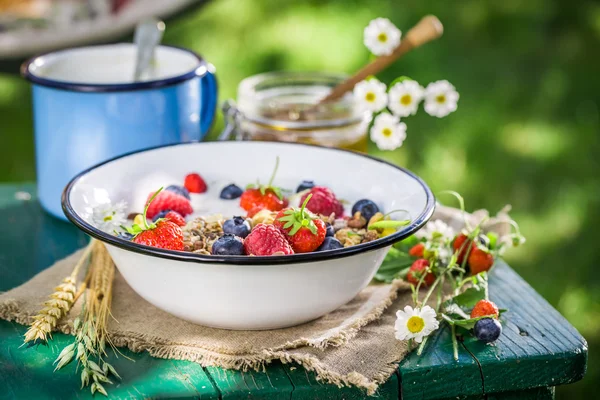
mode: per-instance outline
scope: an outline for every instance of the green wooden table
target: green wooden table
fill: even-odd
[[[495,346],[486,346],[470,338],[460,343],[458,363],[452,359],[452,347],[448,330],[439,330],[420,358],[413,353],[402,362],[397,371],[380,389],[374,399],[443,399],[456,398],[479,399],[553,399],[555,386],[576,382],[584,376],[587,362],[587,344],[577,331],[506,264],[500,263],[493,270],[490,280],[490,296],[500,307],[510,309],[503,317],[503,334]],[[120,357],[111,361],[124,378],[115,385],[106,385],[111,398],[117,398],[288,399],[359,399],[365,397],[364,393],[354,388],[340,388],[318,382],[314,375],[298,366],[275,363],[264,372],[241,372],[201,366],[192,362],[157,359],[146,354],[122,351],[135,362]],[[73,226],[45,214],[35,199],[34,184],[9,185],[0,183],[0,291],[4,291],[22,283],[57,260],[85,245],[87,238]],[[70,342],[70,337],[57,333],[48,346],[41,345],[20,348],[25,327],[12,322],[0,321],[0,399],[90,398],[89,391],[79,391],[79,378],[69,368],[53,373],[52,363],[63,346]]]

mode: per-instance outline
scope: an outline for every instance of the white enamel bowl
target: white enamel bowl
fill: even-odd
[[[347,151],[299,144],[256,142],[207,142],[184,144],[157,148],[126,155],[106,162],[81,173],[70,182],[63,193],[63,209],[68,218],[83,231],[104,242],[117,267],[130,286],[142,297],[160,309],[191,322],[219,328],[247,330],[284,328],[313,320],[345,304],[370,282],[392,244],[413,233],[427,222],[434,210],[434,197],[424,182],[410,172],[377,159]],[[211,256],[158,249],[129,242],[98,230],[88,222],[92,207],[100,203],[127,200],[131,212],[142,210],[147,194],[159,187],[181,183],[185,175],[194,171],[203,175],[209,186],[209,193],[192,196],[195,214],[222,212],[226,217],[234,213],[241,214],[237,200],[218,200],[219,191],[230,182],[242,187],[260,177],[263,182],[269,179],[277,155],[281,161],[274,184],[292,190],[304,179],[311,179],[332,189],[338,197],[353,202],[362,198],[369,198],[376,202],[383,212],[400,209],[408,210],[412,222],[393,235],[360,245],[332,251],[269,257]]]

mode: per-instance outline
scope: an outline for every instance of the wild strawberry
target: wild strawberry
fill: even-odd
[[[273,225],[279,228],[286,236],[286,238],[291,245],[295,253],[305,253],[314,251],[322,244],[325,238],[327,231],[325,223],[321,220],[312,215],[305,209],[308,202],[312,196],[308,196],[299,210],[293,208],[285,209],[279,212],[275,218]]]
[[[418,243],[409,250],[409,255],[413,256],[414,257],[422,258],[423,256],[424,251],[425,247],[423,243]]]
[[[488,300],[480,300],[474,307],[471,312],[470,317],[475,318],[485,316],[492,316],[499,317],[499,310],[497,306],[492,302]]]
[[[259,211],[263,209],[267,209],[271,211],[279,211],[286,207],[290,203],[283,195],[280,188],[273,186],[272,185],[279,163],[279,157],[277,157],[274,170],[267,185],[262,185],[258,182],[257,185],[249,185],[240,198],[240,207],[249,212],[247,217],[251,217]]]
[[[418,284],[429,265],[429,261],[425,259],[417,259],[411,266],[408,273],[407,272],[406,280],[414,285]],[[434,282],[436,278],[434,274],[430,272],[427,272],[423,280],[422,285],[431,286]]]
[[[174,211],[168,211],[164,217],[164,219],[168,220],[172,222],[181,227],[186,225],[186,222],[184,218],[178,213]]]
[[[152,193],[148,196],[149,205],[147,211],[147,217],[152,219],[155,215],[164,210],[172,210],[184,217],[194,211],[189,200],[186,198],[178,194],[171,191],[161,191],[156,193]],[[149,201],[155,194],[157,194],[152,202]]]
[[[468,259],[468,265],[472,274],[474,275],[484,271],[488,271],[494,263],[494,259],[492,254],[487,251],[477,247],[475,247],[471,252]]]
[[[132,241],[139,244],[166,249],[173,250],[184,251],[183,233],[180,227],[175,223],[167,219],[158,219],[157,221],[148,223],[147,214],[152,203],[163,193],[161,188],[150,197],[145,207],[142,219],[144,225],[140,225],[135,223],[129,228],[123,227],[129,234],[133,235]]]
[[[250,255],[259,256],[284,255],[294,254],[294,252],[283,233],[278,228],[273,225],[268,225],[263,223],[256,225],[249,235],[244,239],[244,247],[246,254]]]
[[[344,208],[333,192],[328,188],[321,186],[314,186],[307,194],[303,195],[300,201],[303,203],[310,194],[312,196],[307,204],[306,208],[314,213],[329,216],[334,213],[337,218],[344,216]]]
[[[195,173],[191,173],[186,176],[184,180],[184,185],[187,190],[191,193],[203,193],[207,191],[207,186],[203,178],[199,174]]]
[[[467,235],[461,233],[461,234],[457,235],[452,244],[454,251],[459,251],[457,259],[457,263],[462,266],[463,261],[468,257],[472,249],[475,248],[475,245]]]

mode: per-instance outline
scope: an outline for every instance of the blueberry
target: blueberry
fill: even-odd
[[[361,199],[356,202],[352,208],[352,214],[353,216],[356,212],[360,212],[362,217],[364,217],[367,222],[371,219],[372,216],[376,214],[379,210],[378,206],[372,201],[368,199]]]
[[[335,238],[330,236],[326,236],[325,239],[321,245],[316,251],[320,251],[333,250],[343,248],[343,246],[340,241]]]
[[[297,193],[305,190],[312,189],[315,185],[314,181],[310,180],[303,180],[297,188],[296,193],[297,191]]]
[[[328,223],[326,223],[326,237],[333,237],[335,233],[334,229],[332,225]]]
[[[213,243],[211,253],[214,255],[244,255],[244,248],[242,239],[232,234],[225,234],[222,236]]]
[[[220,194],[220,198],[229,200],[238,198],[242,195],[243,191],[241,188],[234,184],[231,184],[222,189],[222,190]]]
[[[167,213],[171,211],[170,209],[166,209],[168,210],[163,210],[156,214],[153,218],[153,222],[156,222],[159,218],[163,218],[165,217]]]
[[[483,342],[488,343],[493,342],[498,339],[502,331],[502,327],[500,323],[497,319],[491,318],[483,318],[476,322],[474,328],[474,333],[477,339]]]
[[[165,190],[178,194],[188,199],[189,200],[191,199],[190,196],[189,192],[185,187],[176,185],[169,185]]]
[[[127,232],[119,232],[117,235],[118,238],[125,240],[130,241],[133,239],[133,235]]]
[[[223,232],[227,234],[232,234],[239,237],[244,238],[250,233],[251,229],[250,224],[243,218],[238,216],[234,216],[233,218],[225,221],[223,225]]]

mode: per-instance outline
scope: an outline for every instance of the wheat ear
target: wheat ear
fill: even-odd
[[[37,340],[47,341],[47,337],[51,336],[51,332],[56,326],[59,320],[68,313],[76,300],[85,289],[85,285],[78,291],[76,287],[77,281],[77,277],[81,269],[87,264],[96,240],[92,239],[85,249],[70,275],[63,279],[62,283],[54,289],[54,291],[44,303],[44,307],[33,317],[33,321],[24,336],[24,343]]]

